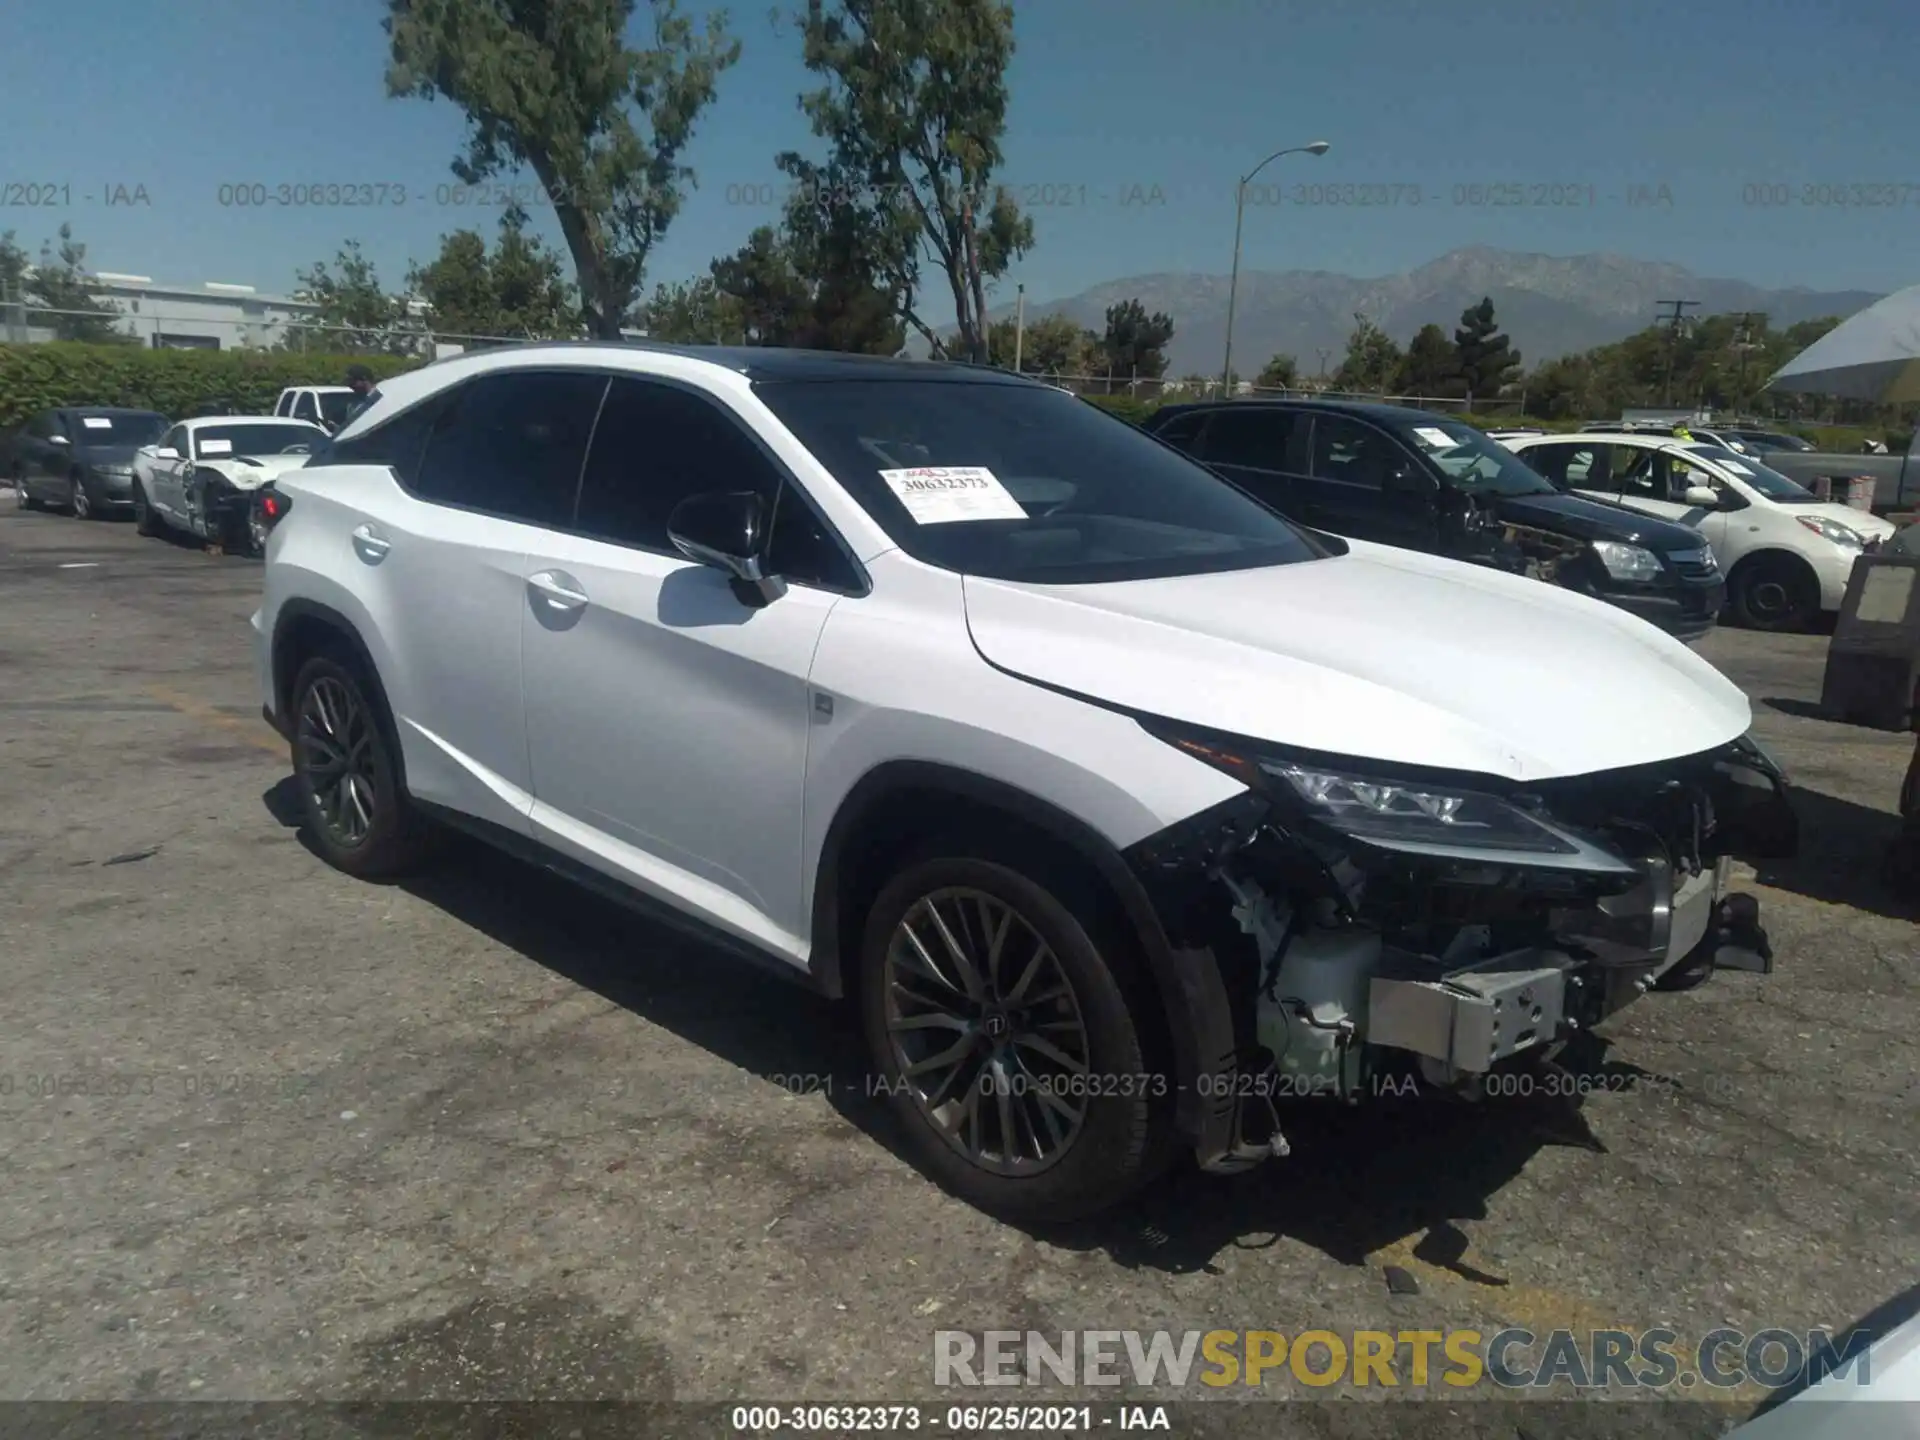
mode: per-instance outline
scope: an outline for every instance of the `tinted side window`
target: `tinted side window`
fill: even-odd
[[[676,386],[617,377],[608,392],[582,482],[575,528],[593,537],[677,555],[668,534],[668,519],[678,502],[696,493],[753,491],[775,510],[766,566],[794,582],[857,589],[858,578],[826,525],[738,421],[713,402]]]
[[[1226,408],[1213,412],[1205,436],[1203,458],[1212,463],[1279,470],[1286,468],[1292,435],[1299,418],[1296,411],[1249,406],[1242,408]]]
[[[1317,419],[1314,429],[1312,471],[1314,478],[1377,490],[1382,488],[1385,476],[1402,458],[1395,443],[1382,433],[1348,416],[1322,413]]]
[[[1192,452],[1201,429],[1207,418],[1207,412],[1201,411],[1178,416],[1154,432],[1162,440]]]
[[[434,419],[413,488],[421,497],[537,525],[564,526],[570,519],[587,445],[607,382],[603,375],[577,371],[513,371],[484,376],[455,390]]]
[[[420,464],[429,430],[448,400],[444,393],[425,400],[364,433],[344,441],[314,436],[315,454],[309,465],[330,464],[346,465],[383,464],[391,468],[404,486],[415,490],[419,479]]]
[[[184,455],[186,443],[185,436],[186,432],[183,426],[175,426],[162,439],[159,443],[159,448],[172,448],[179,454]]]
[[[31,439],[48,439],[54,432],[54,417],[52,412],[44,412],[32,418],[26,428],[26,433]]]

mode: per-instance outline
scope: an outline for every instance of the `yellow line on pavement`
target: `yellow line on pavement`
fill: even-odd
[[[264,722],[248,722],[227,714],[188,696],[164,687],[153,686],[147,689],[148,694],[177,713],[223,730],[245,743],[284,759],[289,755],[286,742],[264,727]]]

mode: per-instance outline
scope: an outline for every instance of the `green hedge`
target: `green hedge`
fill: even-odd
[[[237,350],[150,349],[133,346],[54,342],[24,345],[0,345],[0,432],[11,431],[39,411],[55,407],[85,405],[150,409],[174,418],[187,416],[204,403],[230,403],[243,412],[270,413],[280,390],[291,385],[342,384],[349,364],[365,364],[378,380],[425,362],[382,355],[340,356]]]

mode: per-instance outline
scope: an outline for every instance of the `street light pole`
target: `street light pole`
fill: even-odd
[[[1014,370],[1016,374],[1022,373],[1022,363],[1024,320],[1024,283],[1017,285],[1017,301]]]
[[[1317,156],[1325,154],[1331,146],[1328,141],[1316,141],[1304,146],[1290,147],[1274,152],[1239,180],[1236,189],[1236,226],[1226,324],[1225,349],[1222,376],[1223,394],[1229,393],[1231,382],[1231,359],[1234,316],[1237,297],[1237,279],[1240,257],[1246,187],[1266,166],[1282,156],[1294,153],[1305,153]]]

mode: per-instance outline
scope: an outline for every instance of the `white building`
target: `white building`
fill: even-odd
[[[120,327],[151,348],[194,348],[217,349],[270,348],[285,339],[289,325],[319,324],[319,306],[297,297],[262,293],[252,286],[207,281],[197,285],[156,283],[151,277],[100,271],[93,276],[95,296],[123,316]],[[34,308],[15,306],[0,317],[0,339],[37,342],[55,339],[53,330],[34,323]],[[424,316],[427,307],[415,299],[408,308],[416,316]]]

